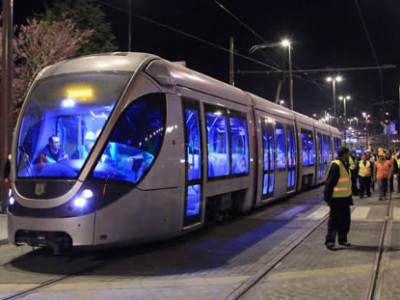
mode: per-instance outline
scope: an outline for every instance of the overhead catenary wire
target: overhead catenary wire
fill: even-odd
[[[216,0],[213,1],[218,5],[226,12],[236,20],[249,31],[264,43],[268,43],[265,39],[246,24],[239,18],[225,7]],[[326,92],[317,82],[317,81],[307,74],[303,74],[309,79],[307,81],[305,78],[299,77],[300,79],[313,83],[321,92],[325,97],[330,98],[330,97]],[[296,64],[292,63],[293,67],[297,69],[298,70],[302,70]]]
[[[159,26],[164,28],[175,32],[187,37],[216,48],[223,51],[227,52],[232,53],[230,49],[204,39],[183,31],[149,18],[136,13],[130,12],[120,7],[106,2],[101,0],[97,1],[102,4],[120,11],[130,14],[132,16],[142,20]],[[280,69],[268,64],[244,55],[237,52],[233,52],[233,54],[239,57],[271,69],[278,71],[280,71]]]
[[[379,60],[376,53],[373,43],[366,25],[366,23],[363,16],[359,5],[358,0],[354,0],[357,10],[358,14],[360,19],[366,36],[371,50],[372,54],[377,65],[378,66],[380,66]],[[383,70],[379,69],[380,89],[380,96],[382,103],[383,101],[383,76],[382,71]]]

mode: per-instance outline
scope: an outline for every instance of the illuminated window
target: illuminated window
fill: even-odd
[[[312,131],[306,130],[301,130],[302,146],[303,162],[303,166],[310,166],[314,165],[315,161],[314,162],[315,158],[314,144]]]
[[[276,141],[277,161],[277,167],[279,170],[284,169],[286,169],[287,165],[287,161],[286,144],[285,134],[284,125],[280,123],[278,123],[277,122],[275,131],[276,137]]]
[[[130,73],[85,73],[45,78],[36,83],[27,101],[26,109],[22,112],[23,116],[18,138],[17,171],[18,177],[45,177],[76,178],[88,158],[131,75]],[[84,86],[91,90],[90,99],[88,90],[81,95],[77,92],[73,95],[66,92],[72,86]],[[88,97],[84,102],[82,96]]]
[[[211,178],[229,175],[229,150],[228,127],[227,121],[226,112],[221,109],[211,107],[207,107],[205,115],[206,117],[207,135],[208,163],[208,177]]]
[[[229,118],[230,122],[231,142],[232,150],[232,174],[239,174],[248,173],[249,169],[249,165],[248,162],[249,158],[248,147],[248,141],[247,122],[244,114],[243,118],[239,118],[231,117]]]
[[[94,177],[97,178],[120,180],[136,183],[139,181],[151,165],[160,148],[164,131],[165,113],[165,95],[156,93],[144,96],[140,99],[135,101],[120,117],[99,160],[93,173]]]

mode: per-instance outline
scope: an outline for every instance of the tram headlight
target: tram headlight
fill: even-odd
[[[8,196],[11,197],[12,195],[12,190],[10,188],[9,191]]]
[[[87,202],[85,198],[81,197],[76,197],[78,198],[75,198],[73,203],[74,203],[75,206],[81,208],[85,206]]]
[[[86,189],[82,192],[81,196],[86,199],[89,199],[93,197],[93,193],[90,189]]]
[[[15,198],[11,196],[10,198],[9,196],[9,205],[14,205],[15,201]]]

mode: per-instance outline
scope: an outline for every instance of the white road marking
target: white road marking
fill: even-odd
[[[327,206],[323,206],[318,208],[305,218],[308,219],[316,220],[320,219],[326,215],[329,211],[329,207]]]
[[[370,207],[356,207],[352,213],[351,215],[351,219],[353,220],[357,220],[366,219],[371,209]]]

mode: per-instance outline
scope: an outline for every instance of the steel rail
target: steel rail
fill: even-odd
[[[235,300],[240,298],[244,295],[263,278],[269,273],[281,262],[290,254],[296,249],[310,236],[325,223],[328,218],[329,214],[328,212],[327,214],[323,216],[321,220],[318,221],[316,225],[306,232],[301,235],[293,242],[282,252],[277,257],[267,264],[264,268],[248,279],[243,283],[235,290],[224,299],[229,300]]]

